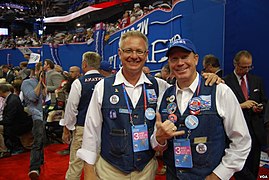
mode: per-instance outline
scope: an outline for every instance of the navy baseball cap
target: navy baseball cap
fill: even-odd
[[[170,52],[172,51],[170,50],[174,47],[179,47],[184,49],[188,51],[196,53],[196,49],[193,43],[188,39],[180,39],[176,40],[170,43],[168,49],[166,53],[167,58],[168,57]]]
[[[107,61],[101,61],[100,68],[102,70],[107,71],[111,71],[112,69],[112,65]]]

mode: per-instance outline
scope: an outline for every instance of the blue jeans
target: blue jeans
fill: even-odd
[[[39,170],[40,172],[40,166],[43,164],[44,160],[44,151],[45,133],[45,125],[43,121],[41,120],[33,120],[33,126],[32,131],[34,139],[33,145],[31,150],[30,159],[30,171],[35,170]]]

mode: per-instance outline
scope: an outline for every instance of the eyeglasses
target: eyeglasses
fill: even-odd
[[[238,63],[237,65],[238,67],[244,70],[251,70],[255,67],[253,65],[247,66],[240,66]]]
[[[142,56],[146,54],[145,53],[148,51],[138,50],[126,49],[122,49],[121,47],[121,49],[125,54],[130,55],[135,52],[138,56]]]

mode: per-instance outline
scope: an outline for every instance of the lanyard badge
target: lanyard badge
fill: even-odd
[[[193,115],[190,115],[186,117],[185,121],[185,125],[189,130],[187,139],[175,139],[173,140],[174,148],[175,167],[184,168],[191,168],[193,167],[192,156],[191,151],[190,140],[188,137],[190,136],[191,130],[195,129],[199,125],[199,121],[197,117]]]
[[[133,146],[133,150],[134,152],[138,152],[146,150],[150,149],[149,148],[148,131],[147,124],[141,124],[143,125],[138,125],[132,126],[132,134]]]
[[[131,124],[133,147],[133,152],[138,152],[142,151],[149,150],[148,129],[147,124],[146,125],[146,120],[145,118],[144,124],[139,125],[135,125],[133,121],[132,115],[132,111],[128,101],[128,99],[127,94],[124,83],[122,85],[124,96],[128,110],[129,115],[130,119],[130,124]],[[150,108],[147,108],[146,95],[146,91],[145,84],[143,85],[144,103],[144,107],[145,115],[147,119],[152,120],[155,118],[155,113],[154,109]],[[149,93],[152,94],[152,93],[153,92]]]
[[[188,139],[175,139],[173,140],[174,148],[174,153],[175,167],[182,168],[192,168],[193,166],[191,150],[190,144],[190,140]]]

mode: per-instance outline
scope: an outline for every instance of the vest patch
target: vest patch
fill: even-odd
[[[90,78],[85,78],[84,82],[88,82],[99,81],[103,79],[103,77],[92,77]]]

